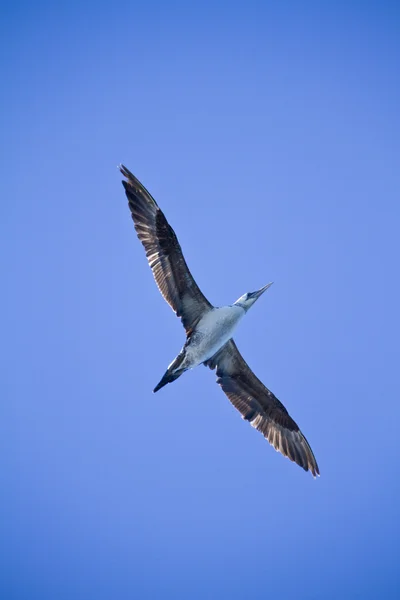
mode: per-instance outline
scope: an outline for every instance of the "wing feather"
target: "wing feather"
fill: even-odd
[[[233,405],[241,414],[244,419],[249,421],[252,426],[262,433],[272,446],[283,455],[296,463],[306,471],[310,471],[315,478],[319,473],[318,465],[308,442],[296,423],[290,416],[284,406],[275,396],[253,373],[237,349],[235,342],[231,339],[215,356],[205,363],[212,369],[216,368],[217,381]]]
[[[179,243],[175,233],[156,202],[147,190],[127,168],[121,165],[120,170],[126,179],[122,181],[137,234],[145,249],[147,259],[157,285],[161,293],[178,317],[180,317],[188,335],[190,334],[203,314],[213,307],[202,293],[193,278],[186,263]]]

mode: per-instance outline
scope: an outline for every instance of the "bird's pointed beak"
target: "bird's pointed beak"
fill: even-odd
[[[255,292],[253,292],[254,298],[257,299],[274,283],[272,282],[269,283]]]

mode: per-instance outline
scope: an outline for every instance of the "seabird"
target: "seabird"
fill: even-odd
[[[262,383],[255,375],[242,357],[232,337],[237,325],[260,296],[270,287],[271,283],[254,292],[244,294],[232,305],[215,307],[206,299],[190,273],[175,233],[156,202],[139,180],[122,164],[120,170],[125,179],[123,183],[136,232],[145,249],[148,262],[160,292],[182,322],[186,332],[186,341],[181,351],[168,367],[165,373],[153,391],[156,392],[166,385],[176,380],[186,371],[202,364],[216,370],[217,382],[235,407],[247,421],[263,435],[276,450],[316,477],[319,473],[318,465],[308,442],[281,402]]]

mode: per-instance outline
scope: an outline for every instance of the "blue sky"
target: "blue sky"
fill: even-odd
[[[55,5],[15,2],[2,12],[0,28],[3,91],[0,101],[1,158],[2,336],[0,499],[1,596],[18,600],[65,598],[284,599],[398,598],[399,482],[399,209],[400,175],[399,9],[395,2],[335,3],[94,3]],[[309,440],[321,468],[318,481],[276,453],[232,408],[209,371],[200,367],[154,395],[151,391],[184,341],[183,328],[158,293],[134,230],[116,166],[122,161],[148,186],[176,231],[193,274],[211,303],[226,304],[272,280],[276,283],[255,306],[237,331],[236,343],[255,372],[284,403]]]

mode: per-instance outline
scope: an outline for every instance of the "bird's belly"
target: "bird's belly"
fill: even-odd
[[[186,349],[187,360],[191,367],[197,366],[215,355],[226,343],[232,336],[240,320],[244,314],[244,310],[236,307],[229,307],[229,312],[222,308],[215,309],[201,320]]]

